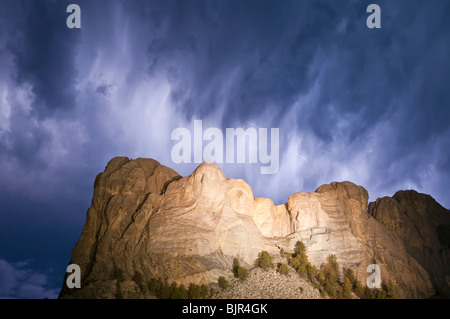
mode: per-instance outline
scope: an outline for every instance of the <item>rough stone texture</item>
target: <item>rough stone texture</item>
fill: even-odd
[[[400,237],[404,244],[408,253],[417,260],[420,264],[427,272],[434,289],[438,289],[450,296],[449,280],[450,278],[450,250],[446,247],[442,246],[437,235],[437,227],[440,225],[450,225],[450,216],[449,211],[436,202],[431,196],[418,193],[415,191],[399,191],[392,197],[386,197],[379,199],[375,202],[370,203],[368,212],[389,229]]]
[[[114,158],[107,166],[104,173],[99,174],[96,179],[93,201],[81,237],[73,250],[71,263],[76,263],[81,267],[83,286],[97,287],[102,282],[115,279],[115,274],[120,268],[127,279],[131,279],[135,271],[141,272],[146,278],[161,277],[187,285],[191,282],[200,284],[214,282],[231,267],[233,258],[237,256],[245,266],[254,261],[261,250],[275,252],[279,250],[263,237],[250,216],[253,209],[253,195],[250,187],[242,180],[227,180],[222,172],[215,164],[203,163],[188,177],[180,178],[176,172],[151,159],[138,159],[132,162],[126,158]],[[75,297],[93,297],[92,293],[85,294],[85,289],[71,291],[64,287],[60,296]],[[109,295],[99,288],[97,297],[107,299]]]
[[[286,209],[286,205],[281,205],[275,206],[272,200],[266,198],[260,197],[256,197],[254,200],[254,209],[250,212],[250,216],[252,217],[263,236],[268,237],[283,237],[291,233],[291,223],[288,215]]]
[[[265,240],[249,215],[253,208],[253,196],[251,188],[241,180],[227,180],[222,172],[216,165],[209,163],[202,163],[191,176],[179,180],[170,184],[167,189],[159,211],[150,218],[149,223],[152,230],[149,235],[147,250],[156,253],[160,252],[199,257],[209,270],[217,266],[221,269],[228,267],[234,256],[239,256],[244,263],[252,263],[261,249],[274,250]],[[217,279],[217,277],[204,278],[206,282]]]
[[[70,263],[79,264],[82,272],[82,289],[70,290],[64,284],[59,297],[66,298],[114,298],[117,271],[122,270],[125,277],[123,290],[125,298],[138,298],[131,279],[135,271],[141,272],[145,278],[160,277],[187,285],[191,282],[199,284],[216,283],[219,276],[229,274],[233,258],[238,257],[244,266],[251,266],[262,249],[276,255],[280,248],[291,250],[299,239],[305,243],[310,261],[319,268],[329,254],[335,254],[340,265],[354,269],[359,279],[364,283],[367,277],[366,268],[374,259],[381,267],[383,280],[392,280],[398,283],[402,297],[428,297],[434,294],[436,288],[444,285],[449,272],[449,250],[439,246],[436,235],[436,226],[448,223],[449,213],[428,196],[416,193],[400,192],[392,198],[379,199],[368,208],[368,194],[364,188],[349,182],[333,183],[321,186],[313,193],[293,193],[286,204],[275,206],[270,199],[254,197],[251,187],[243,180],[227,179],[215,164],[203,163],[189,176],[185,177],[151,159],[130,160],[122,156],[111,160],[105,169],[95,180],[93,200],[80,238],[73,250]],[[279,292],[279,297],[287,295]]]
[[[367,267],[373,260],[380,265],[382,278],[386,282],[390,279],[399,284],[405,297],[427,297],[434,293],[426,272],[417,261],[408,254],[400,237],[387,229],[368,214],[366,213],[368,196],[367,191],[362,187],[349,182],[333,183],[320,186],[314,193],[297,193],[290,196],[287,207],[291,220],[293,234],[286,238],[293,238],[289,241],[288,249],[292,250],[297,240],[302,240],[307,248],[309,260],[319,268],[329,254],[335,254],[341,266],[354,269],[359,280],[365,284],[368,275],[366,271]]]

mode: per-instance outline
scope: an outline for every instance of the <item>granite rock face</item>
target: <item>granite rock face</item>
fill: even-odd
[[[244,266],[252,267],[260,251],[264,250],[277,255],[280,247],[290,251],[299,239],[305,243],[310,261],[319,268],[329,254],[335,254],[340,266],[354,269],[359,279],[364,283],[367,277],[366,268],[374,260],[381,266],[383,280],[392,280],[398,284],[401,296],[419,298],[434,295],[436,288],[446,290],[449,271],[449,249],[442,246],[436,234],[438,225],[449,224],[450,213],[427,195],[410,192],[399,192],[392,198],[384,198],[368,205],[368,194],[364,188],[349,182],[333,183],[321,186],[313,193],[293,193],[286,204],[276,206],[270,199],[253,196],[252,188],[243,180],[227,179],[219,167],[211,163],[201,163],[191,176],[181,177],[173,170],[151,159],[130,159],[118,156],[109,162],[104,172],[97,176],[94,186],[94,195],[81,236],[73,250],[71,262],[81,267],[82,289],[68,289],[64,284],[60,294],[61,298],[114,298],[116,280],[119,272],[125,277],[124,296],[135,298],[132,277],[135,272],[141,272],[145,279],[159,277],[187,285],[192,282],[199,284],[216,283],[219,276],[229,276],[233,259],[237,256]]]
[[[384,225],[389,230],[399,236],[404,244],[408,254],[415,258],[426,271],[433,286],[437,290],[443,292],[450,297],[450,251],[448,243],[444,243],[439,238],[439,230],[442,229],[447,232],[450,227],[450,215],[449,211],[436,202],[431,196],[419,193],[412,190],[410,191],[399,191],[392,197],[386,197],[379,199],[375,202],[370,203],[368,212]]]
[[[297,193],[290,196],[287,205],[287,210],[291,220],[292,233],[286,238],[296,238],[290,241],[291,246],[299,239],[305,243],[310,261],[317,266],[321,265],[329,254],[335,254],[340,265],[354,269],[359,280],[365,285],[368,275],[366,271],[368,265],[372,264],[374,259],[381,269],[381,276],[384,281],[392,280],[398,284],[403,291],[403,296],[420,298],[432,295],[434,292],[427,273],[416,260],[409,255],[401,238],[395,233],[390,231],[367,213],[368,193],[364,188],[349,182],[333,183],[320,186],[314,193]]]

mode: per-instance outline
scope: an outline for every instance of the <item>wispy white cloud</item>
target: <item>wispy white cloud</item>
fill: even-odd
[[[314,190],[323,183],[347,179],[366,186],[372,198],[391,194],[398,188],[417,187],[419,191],[428,192],[448,206],[448,200],[442,190],[449,186],[445,147],[450,133],[440,130],[435,137],[430,131],[434,121],[441,123],[446,114],[433,106],[435,117],[430,117],[412,97],[422,99],[431,94],[435,103],[443,103],[447,98],[438,84],[438,96],[423,90],[424,79],[419,71],[437,65],[414,53],[415,47],[400,49],[393,41],[402,41],[411,35],[404,32],[370,33],[357,25],[363,18],[355,19],[356,5],[341,6],[314,2],[292,3],[304,17],[299,21],[297,14],[267,4],[267,8],[249,3],[243,5],[256,9],[251,19],[242,12],[204,4],[182,8],[169,3],[157,6],[150,2],[136,4],[113,1],[107,3],[84,3],[83,29],[73,41],[69,57],[71,62],[63,78],[74,91],[54,97],[45,97],[54,90],[45,87],[24,64],[8,63],[1,78],[0,138],[6,147],[2,153],[4,169],[0,168],[4,186],[40,196],[44,192],[58,192],[73,178],[91,180],[112,156],[152,157],[186,175],[193,171],[195,164],[177,165],[171,162],[171,131],[177,127],[192,127],[192,120],[201,119],[208,127],[255,127],[280,128],[280,170],[276,175],[260,176],[259,165],[237,164],[220,164],[228,176],[247,179],[258,195],[271,197],[278,202],[285,201],[291,192]],[[41,116],[36,103],[74,96],[72,107]],[[423,47],[435,47],[428,54],[438,60],[446,43],[419,37]],[[443,4],[439,3],[435,8],[427,8],[418,21],[430,16]],[[16,74],[26,74],[25,81],[17,83],[10,81]],[[264,26],[270,17],[273,29],[280,31],[274,33]],[[449,75],[441,70],[435,73],[445,79]],[[64,41],[63,52],[69,52],[68,42]],[[31,187],[45,182],[49,188]],[[0,43],[8,44],[8,37],[2,36]],[[428,122],[417,123],[421,114]],[[402,21],[401,11],[392,10]],[[25,58],[19,54],[19,58],[33,62],[33,58]],[[444,33],[439,33],[433,36],[438,40]],[[51,66],[51,58],[43,61]],[[423,34],[432,32],[424,27]],[[57,82],[50,82],[57,89]]]

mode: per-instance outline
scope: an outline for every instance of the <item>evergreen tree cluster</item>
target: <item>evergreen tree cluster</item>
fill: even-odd
[[[287,263],[278,263],[276,269],[281,274],[287,275],[289,271],[289,265],[302,276],[306,277],[320,292],[323,297],[327,295],[333,298],[351,298],[352,293],[363,299],[394,299],[398,297],[394,283],[390,281],[387,283],[383,282],[381,289],[371,289],[367,286],[363,286],[357,279],[352,269],[347,268],[343,268],[341,274],[338,262],[335,255],[329,255],[324,265],[319,269],[310,263],[306,252],[306,248],[303,242],[298,241],[295,246],[294,252],[292,253],[281,251],[281,256],[287,259]],[[175,282],[169,283],[167,278],[163,280],[160,278],[151,277],[147,282],[141,272],[135,271],[131,279],[136,283],[138,291],[143,294],[150,293],[161,299],[194,299],[205,298],[215,293],[215,290],[205,285],[189,284],[188,288],[181,284],[179,285]],[[273,261],[273,257],[266,251],[261,251],[255,265],[263,269],[274,268]],[[241,265],[238,258],[234,258],[232,271],[235,277],[244,280],[249,276],[249,270]],[[115,297],[118,299],[123,299],[123,295],[121,283],[126,279],[121,269],[117,269],[113,275],[117,280]],[[221,276],[218,279],[218,284],[221,289],[225,289],[229,287],[229,283],[225,277]]]
[[[297,241],[294,252],[295,253],[289,254],[282,251],[282,256],[288,257],[288,264],[298,273],[303,276],[308,278],[312,283],[320,292],[322,296],[328,295],[333,298],[351,298],[353,292],[359,297],[365,299],[393,299],[398,298],[395,285],[390,281],[387,283],[383,283],[381,289],[371,289],[365,285],[365,287],[357,280],[353,270],[344,268],[341,276],[339,265],[335,255],[329,255],[325,264],[319,270],[309,262],[306,252],[306,248],[303,242]]]
[[[165,279],[151,277],[147,282],[141,272],[135,271],[132,277],[132,279],[136,284],[140,293],[145,294],[150,293],[160,299],[194,299],[205,298],[215,293],[215,290],[204,284],[200,285],[191,283],[187,288],[182,284],[179,285],[175,282],[169,283],[167,278]],[[116,299],[123,299],[123,295],[121,287],[121,283],[125,280],[122,270],[119,269],[114,273],[117,280],[116,285],[116,291],[115,295]]]
[[[155,296],[160,299],[195,299],[206,298],[211,294],[215,293],[214,289],[210,289],[208,286],[203,284],[201,285],[190,283],[187,288],[182,284],[179,285],[175,282],[169,283],[167,279],[163,280],[160,278],[151,278],[147,283],[149,292]]]
[[[303,242],[298,241],[295,246],[294,253],[288,257],[288,264],[297,272],[301,275],[305,276],[310,278],[310,280],[316,275],[317,271],[316,267],[309,262],[306,252],[306,248]]]

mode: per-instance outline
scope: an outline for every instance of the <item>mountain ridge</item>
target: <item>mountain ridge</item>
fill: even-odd
[[[438,291],[448,292],[450,274],[449,249],[442,247],[435,230],[438,226],[450,224],[450,213],[430,196],[412,191],[399,191],[392,197],[385,197],[369,203],[367,190],[350,182],[334,182],[322,185],[311,193],[292,193],[285,204],[275,205],[271,199],[253,196],[252,188],[242,179],[227,179],[218,166],[207,162],[200,164],[190,176],[182,177],[172,169],[152,159],[116,157],[109,162],[104,172],[97,175],[94,185],[94,193],[81,236],[73,250],[71,262],[81,267],[82,289],[70,290],[63,284],[60,298],[110,298],[118,270],[129,280],[137,270],[146,278],[155,277],[166,278],[186,285],[190,283],[209,284],[216,282],[219,276],[228,276],[234,257],[238,257],[244,265],[251,267],[260,251],[265,250],[271,253],[278,253],[280,248],[291,250],[299,239],[305,243],[310,261],[319,268],[329,254],[335,254],[340,264],[355,271],[359,280],[365,282],[367,277],[366,268],[375,259],[380,266],[383,280],[391,280],[397,283],[402,297],[417,298],[431,297]]]

